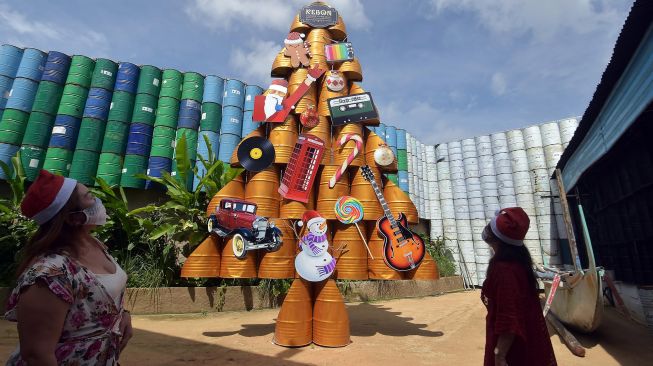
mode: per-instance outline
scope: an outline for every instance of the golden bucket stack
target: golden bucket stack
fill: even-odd
[[[220,274],[221,257],[219,244],[220,240],[216,235],[210,234],[191,254],[184,263],[181,272],[181,277],[199,278],[202,277],[218,277]]]
[[[365,91],[360,85],[356,83],[352,83],[351,87],[350,88],[350,94],[358,94],[365,93]]]
[[[276,123],[272,124],[268,139],[275,149],[275,163],[287,164],[289,160],[298,137],[298,128],[296,118],[294,115],[289,115],[283,123]]]
[[[302,132],[304,133],[311,134],[321,139],[325,143],[324,150],[325,150],[321,164],[330,164],[332,159],[332,151],[330,142],[331,140],[331,129],[328,117],[320,116],[318,118],[318,125],[312,128],[304,128]]]
[[[256,266],[257,258],[257,251],[248,251],[244,259],[237,259],[234,254],[232,242],[234,236],[230,236],[223,245],[221,255],[220,277],[225,278],[256,278],[257,274]]]
[[[311,67],[317,66],[322,69],[325,70],[329,69],[328,65],[326,61],[325,49],[325,45],[331,43],[330,38],[331,38],[328,30],[322,29],[312,29],[308,34],[307,39],[311,55],[310,62]]]
[[[358,58],[354,58],[353,60],[344,62],[339,66],[338,70],[346,76],[348,80],[355,81],[363,81],[362,69],[360,64]]]
[[[282,306],[277,317],[273,342],[278,345],[289,347],[305,346],[311,343],[313,338],[312,320],[313,316],[312,284],[302,279],[295,279],[285,297]]]
[[[280,216],[289,219],[300,219],[303,215],[305,211],[314,209],[315,195],[316,188],[314,188],[310,191],[307,203],[282,198],[280,205]]]
[[[368,221],[370,220],[375,221],[384,214],[382,207],[379,202],[372,186],[367,180],[365,180],[360,171],[360,168],[357,168],[351,172],[354,174],[351,185],[351,195],[359,200],[363,206],[364,212],[363,220]],[[369,167],[374,174],[377,184],[381,189],[382,185],[379,170],[373,167]]]
[[[251,132],[246,136],[241,141],[236,147],[232,153],[232,154],[230,158],[230,165],[233,167],[241,167],[238,157],[238,147],[239,149],[241,143],[246,139],[252,137],[264,137],[265,135],[265,126],[261,126]]]
[[[207,217],[214,213],[220,202],[224,198],[233,198],[244,199],[245,195],[245,188],[244,177],[245,173],[241,173],[224,186],[210,201],[206,211],[206,215]]]
[[[358,230],[354,224],[343,224],[337,221],[334,226],[334,232],[332,245],[334,249],[334,256],[336,260],[336,279],[360,280],[364,280],[368,279],[368,272],[367,268],[368,258],[368,254],[364,243]],[[366,235],[366,226],[358,224],[364,238]]]
[[[245,188],[245,200],[252,202],[257,204],[257,216],[278,217],[281,198],[278,189],[280,184],[279,179],[280,174],[278,168],[273,165],[261,171],[248,173],[248,181]]]
[[[329,31],[334,40],[341,41],[345,40],[347,37],[346,31],[346,27],[343,20],[341,16],[338,16],[338,19],[336,24],[328,28]]]
[[[320,283],[316,289],[315,301],[313,311],[313,343],[326,347],[342,347],[351,344],[349,326],[349,319],[343,298],[333,279],[329,279]]]
[[[362,138],[363,136],[363,126],[359,124],[347,124],[338,128],[336,136],[333,141],[334,164],[339,165],[346,161],[349,156],[356,147],[356,141],[349,141],[339,147],[339,142],[346,134],[356,134]],[[364,148],[360,148],[358,153],[351,163],[348,165],[351,167],[358,167],[365,164],[365,159]]]
[[[317,187],[318,197],[316,209],[325,219],[337,219],[334,209],[336,201],[341,197],[349,195],[349,176],[348,172],[345,172],[342,177],[338,180],[333,188],[329,188],[329,181],[339,168],[339,166],[327,165],[322,167],[319,177],[319,186],[313,188],[314,191]]]
[[[312,83],[308,90],[296,104],[294,111],[295,114],[299,114],[305,111],[309,105],[315,107],[317,104],[317,88],[316,83]],[[303,83],[304,83],[308,74],[308,69],[304,68],[298,68],[293,71],[288,81],[288,95],[294,93],[299,87]]]
[[[291,63],[290,58],[285,56],[285,48],[283,48],[277,55],[272,65],[271,74],[272,77],[285,78],[292,71],[292,67]]]
[[[430,281],[439,279],[438,267],[432,256],[427,252],[426,252],[424,257],[419,267],[411,271],[406,272],[406,278],[414,280],[430,280]]]
[[[418,213],[414,205],[407,194],[391,181],[388,180],[382,191],[391,211],[395,217],[398,217],[399,213],[403,212],[404,213],[409,224],[417,224],[419,221]]]
[[[258,278],[268,278],[281,279],[294,277],[294,260],[296,255],[297,241],[292,228],[293,223],[292,221],[279,218],[271,218],[270,221],[281,230],[283,243],[280,249],[274,252],[261,251],[260,256],[260,261],[258,269]]]
[[[349,95],[349,89],[346,85],[341,91],[336,92],[332,91],[328,88],[327,79],[332,73],[332,71],[327,71],[324,75],[322,81],[322,85],[320,91],[319,102],[317,107],[317,111],[320,116],[330,117],[330,113],[328,103],[328,99],[337,97],[341,97]],[[341,73],[342,76],[346,84],[347,80],[345,75]]]
[[[381,166],[377,164],[374,158],[374,153],[378,147],[385,144],[385,141],[374,132],[368,130],[368,135],[365,141],[365,160],[368,165],[373,166],[377,168],[381,171],[390,171],[392,172],[397,171],[397,157],[395,156],[394,162],[387,166]]]
[[[384,243],[383,239],[379,234],[376,227],[376,222],[368,222],[368,244],[374,259],[368,257],[368,275],[370,279],[389,280],[400,280],[404,278],[403,273],[394,270],[387,266],[387,265],[384,261]]]

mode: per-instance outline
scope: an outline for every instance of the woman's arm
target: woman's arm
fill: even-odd
[[[498,336],[497,345],[494,351],[495,357],[495,366],[501,366],[506,365],[506,356],[511,347],[515,337],[515,335],[510,333],[504,333]]]
[[[62,300],[50,291],[44,282],[39,281],[29,287],[21,294],[17,309],[18,329],[21,357],[30,365],[56,366],[55,348],[61,335],[67,313],[70,307],[68,303]]]

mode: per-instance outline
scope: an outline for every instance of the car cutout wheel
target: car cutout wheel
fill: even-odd
[[[246,242],[242,235],[240,234],[235,234],[232,239],[232,247],[235,257],[239,259],[244,259],[246,256]]]
[[[213,217],[209,217],[207,224],[207,228],[209,233],[211,233],[213,230]]]

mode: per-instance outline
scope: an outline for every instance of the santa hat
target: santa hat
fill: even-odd
[[[271,82],[269,89],[279,91],[285,93],[287,93],[288,82],[286,80],[282,79],[276,79]]]
[[[499,210],[498,209],[495,215],[491,220],[490,224],[492,231],[499,239],[508,244],[519,246],[524,245],[523,241],[529,228],[530,220],[526,212],[520,207],[512,207]]]
[[[29,188],[21,204],[21,211],[23,215],[34,220],[40,225],[44,224],[53,218],[63,207],[68,201],[77,184],[76,180],[52,174],[45,170],[41,170],[39,175]]]
[[[302,217],[302,220],[297,222],[297,225],[301,227],[305,224],[308,226],[316,222],[318,222],[325,219],[320,215],[321,214],[317,211],[313,210],[307,210],[309,211],[305,211]]]
[[[300,44],[304,42],[304,40],[303,39],[305,35],[297,32],[290,32],[284,41],[284,44],[289,45],[296,44]]]

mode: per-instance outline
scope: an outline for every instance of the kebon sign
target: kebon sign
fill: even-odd
[[[337,10],[326,5],[316,4],[312,4],[302,8],[299,15],[300,19],[300,22],[316,28],[324,28],[337,24],[338,16]]]

